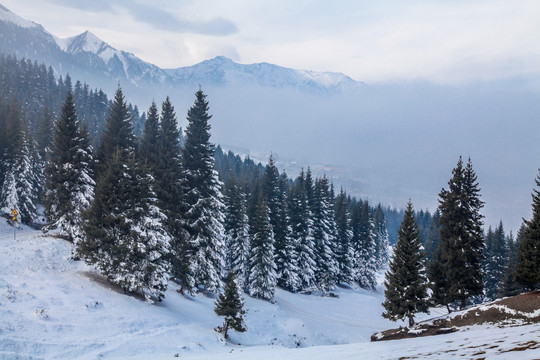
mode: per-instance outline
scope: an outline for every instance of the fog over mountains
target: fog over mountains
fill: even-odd
[[[487,225],[493,225],[502,219],[507,229],[517,230],[522,217],[530,218],[531,192],[540,162],[540,79],[517,78],[446,86],[415,82],[401,83],[366,84],[352,79],[344,74],[290,69],[266,63],[244,65],[223,57],[217,57],[192,66],[173,69],[163,69],[139,59],[136,55],[115,49],[89,32],[65,39],[59,39],[39,25],[21,18],[0,5],[0,52],[43,62],[53,67],[57,73],[87,82],[93,88],[101,88],[111,96],[120,83],[128,101],[137,104],[142,112],[148,108],[153,99],[159,104],[167,95],[171,97],[181,124],[199,86],[207,93],[211,108],[213,141],[233,150],[248,153],[262,161],[272,152],[290,169],[289,176],[306,164],[335,178],[336,186],[343,185],[350,194],[402,208],[410,197],[417,208],[435,209],[439,191],[446,186],[459,156],[471,157],[482,189]]]

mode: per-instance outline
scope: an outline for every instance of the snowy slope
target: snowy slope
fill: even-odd
[[[0,328],[0,359],[132,359],[171,359],[177,354],[181,359],[359,359],[395,359],[404,356],[438,359],[447,358],[475,358],[475,354],[484,354],[489,358],[512,359],[531,359],[540,357],[540,350],[532,348],[520,352],[508,351],[538,339],[540,332],[539,326],[526,326],[501,329],[495,326],[477,326],[466,331],[432,337],[373,343],[368,342],[371,333],[396,326],[381,317],[382,294],[350,289],[338,291],[339,299],[294,294],[278,291],[275,305],[246,297],[248,332],[241,334],[231,333],[231,343],[225,343],[219,334],[211,330],[222,322],[213,312],[213,299],[200,295],[188,299],[174,291],[176,287],[172,284],[164,301],[159,304],[150,304],[123,294],[107,285],[90,267],[70,259],[71,244],[25,227],[17,230],[17,239],[13,241],[13,229],[2,219],[0,223]]]
[[[33,22],[24,19],[10,11],[6,8],[0,4],[0,21],[3,21],[12,23],[20,27],[27,28],[31,28],[38,27],[39,25]]]
[[[102,354],[104,358],[131,357],[148,358],[150,353],[167,359],[176,353],[195,355],[209,352],[225,352],[231,349],[213,329],[222,322],[213,312],[213,299],[200,295],[193,298],[186,298],[175,292],[176,286],[172,283],[164,301],[153,305],[123,294],[109,286],[85,264],[70,260],[71,245],[65,241],[45,236],[39,232],[25,227],[17,231],[17,240],[13,241],[13,230],[1,219],[0,232],[0,354],[8,358],[14,354],[40,358],[95,358]],[[231,342],[243,344],[238,349],[271,345],[288,348],[367,341],[372,333],[390,327],[391,323],[380,317],[382,294],[356,290],[340,290],[340,299],[292,294],[278,290],[275,304],[246,297],[248,331],[243,334],[231,334]]]

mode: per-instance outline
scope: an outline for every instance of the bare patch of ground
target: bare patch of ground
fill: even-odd
[[[391,329],[371,335],[371,341],[381,341],[444,334],[458,331],[460,327],[489,323],[498,325],[502,327],[507,326],[516,326],[536,323],[540,323],[540,290],[502,299],[486,304],[477,305],[461,311],[452,313],[445,317],[424,321],[418,324],[411,329],[405,328]],[[527,349],[533,347],[540,347],[538,343],[532,344],[526,343],[512,351],[518,351],[522,348]]]

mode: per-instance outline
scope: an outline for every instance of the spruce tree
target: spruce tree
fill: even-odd
[[[337,234],[336,249],[335,253],[339,271],[338,274],[338,282],[348,283],[352,281],[352,272],[353,258],[352,249],[350,244],[352,236],[352,232],[350,228],[350,217],[347,204],[347,195],[342,189],[336,198],[335,205],[335,217]]]
[[[524,220],[524,224],[521,236],[521,240],[519,246],[519,260],[515,274],[515,278],[518,283],[532,290],[540,286],[540,191],[533,188],[532,199],[532,218],[529,220]],[[540,169],[535,182],[540,189]]]
[[[282,173],[279,178],[278,184],[279,190],[279,200],[278,213],[276,217],[276,221],[273,227],[274,230],[275,258],[277,278],[277,285],[284,289],[293,292],[297,291],[300,287],[299,269],[297,263],[298,254],[297,253],[297,245],[295,240],[292,236],[292,228],[290,224],[290,213],[286,194],[288,189],[287,183],[288,179],[286,174]]]
[[[158,206],[154,189],[154,178],[146,172],[146,168],[138,163],[135,153],[135,144],[129,112],[120,88],[111,107],[102,143],[102,148],[112,152],[107,161],[101,164],[102,170],[97,182],[94,200],[91,206],[85,214],[84,237],[78,244],[77,253],[89,263],[97,266],[110,282],[121,287],[126,291],[143,293],[148,300],[153,297],[161,299],[167,286],[169,267],[168,261],[169,245],[169,235],[164,228],[166,217]]]
[[[439,209],[436,209],[431,219],[427,233],[427,238],[423,239],[424,243],[425,253],[426,258],[430,263],[434,258],[436,249],[438,248],[440,241],[440,234],[439,223],[441,214]]]
[[[385,277],[385,301],[383,304],[385,311],[382,316],[393,321],[408,318],[410,328],[414,325],[414,317],[417,312],[428,312],[427,291],[427,282],[425,271],[424,257],[422,250],[418,226],[414,217],[413,207],[410,200],[405,211],[405,216],[402,222],[399,230],[398,239],[394,253],[389,265],[389,269]]]
[[[3,182],[0,192],[0,208],[5,217],[10,217],[11,212],[15,209],[19,214],[19,221],[26,224],[32,224],[38,217],[36,204],[43,185],[43,177],[41,160],[36,150],[36,145],[25,125],[19,106],[16,101],[13,101],[10,107],[6,121],[6,136],[8,143],[5,156],[3,158]]]
[[[251,247],[249,263],[249,272],[247,286],[247,290],[250,296],[267,300],[273,300],[277,282],[276,267],[274,259],[274,236],[270,222],[268,206],[265,198],[259,194],[259,200],[254,221],[251,227]]]
[[[480,198],[477,178],[470,160],[464,169],[461,156],[456,167],[452,170],[453,175],[449,182],[449,190],[442,189],[439,195],[439,209],[441,213],[440,224],[440,232],[441,238],[439,259],[441,263],[442,273],[445,278],[447,298],[448,302],[460,301],[460,307],[464,308],[469,297],[481,294],[483,289],[482,272],[483,247],[482,216],[480,212],[483,203]]]
[[[59,118],[56,122],[56,126],[50,160],[46,167],[46,193],[45,210],[49,223],[45,229],[57,229],[76,244],[82,237],[83,212],[88,209],[93,199],[95,183],[91,167],[93,162],[90,145],[86,133],[81,130],[72,94],[68,93]]]
[[[507,243],[507,257],[505,262],[506,266],[504,270],[502,282],[501,283],[499,289],[498,297],[505,297],[518,295],[522,291],[522,287],[517,283],[514,276],[516,271],[518,260],[518,248],[521,238],[522,228],[518,232],[516,240],[513,239],[512,233],[508,236]]]
[[[157,110],[154,104],[149,110],[144,130],[144,136],[141,150],[147,154],[146,158],[155,178],[155,190],[159,205],[166,216],[165,226],[171,238],[171,259],[173,276],[181,282],[182,290],[192,291],[194,285],[191,273],[187,264],[183,262],[187,250],[185,246],[184,217],[187,210],[184,203],[183,173],[181,161],[180,132],[174,108],[168,96],[163,103],[159,123],[157,123]]]
[[[220,327],[215,329],[223,334],[225,339],[228,339],[228,330],[232,329],[238,332],[244,332],[247,330],[244,324],[243,317],[245,315],[244,304],[240,294],[239,286],[236,283],[236,277],[234,272],[230,272],[225,283],[225,287],[223,293],[220,293],[215,302],[214,310],[217,315],[224,317],[224,324]]]
[[[389,244],[389,239],[385,216],[384,211],[381,204],[379,203],[376,208],[373,216],[374,220],[375,228],[375,241],[376,249],[375,253],[376,261],[376,265],[377,269],[383,268],[388,262],[389,258],[388,250]]]
[[[225,251],[224,246],[223,224],[224,220],[221,185],[214,167],[214,145],[210,143],[210,119],[208,103],[205,95],[200,89],[196,94],[196,99],[193,106],[189,110],[187,115],[186,142],[182,150],[183,184],[185,193],[184,200],[185,211],[183,224],[185,232],[185,241],[181,259],[182,269],[186,269],[192,281],[188,279],[186,286],[194,286],[193,290],[200,286],[204,287],[205,291],[215,292],[223,284],[221,279],[224,266]]]
[[[84,226],[85,237],[78,243],[78,254],[85,259],[87,263],[95,265],[110,282],[121,287],[124,291],[142,293],[148,301],[153,297],[161,300],[167,287],[169,267],[167,255],[169,251],[169,236],[162,226],[166,218],[158,206],[153,187],[153,177],[147,174],[137,164],[134,152],[128,159],[124,159],[118,149],[108,162],[106,170],[99,179],[96,188],[95,198],[86,215],[87,222]]]
[[[298,268],[302,269],[299,273],[299,290],[308,292],[315,289],[315,275],[316,271],[315,250],[315,245],[313,237],[313,222],[312,213],[310,207],[310,198],[313,192],[312,188],[311,177],[307,177],[303,170],[298,177],[294,186],[291,190],[289,201],[291,227],[292,231],[291,235],[296,243],[297,261]]]
[[[333,204],[334,200],[331,194],[329,180],[325,177],[315,180],[314,193],[314,201],[312,209],[313,215],[313,235],[315,243],[316,269],[315,277],[316,281],[316,285],[323,295],[328,294],[336,286],[338,275],[339,270],[334,250],[337,235],[335,223],[335,216]]]
[[[351,246],[353,254],[353,262],[352,271],[353,279],[360,286],[367,289],[375,289],[376,281],[375,277],[377,268],[376,248],[374,228],[374,222],[371,214],[369,205],[367,201],[355,201],[353,207],[351,214],[351,229],[352,231]]]
[[[135,150],[136,146],[135,137],[133,131],[133,126],[131,121],[132,117],[129,112],[127,102],[126,104],[122,90],[118,88],[115,94],[114,100],[108,110],[108,115],[105,123],[105,127],[96,156],[98,164],[97,169],[97,179],[107,167],[107,160],[111,158],[116,152],[120,151],[119,156],[126,160]]]
[[[152,168],[158,165],[159,155],[158,143],[160,126],[157,106],[155,102],[153,101],[147,113],[142,136],[139,148],[139,154],[142,162]]]
[[[499,288],[503,279],[506,266],[507,255],[506,240],[502,220],[494,231],[489,227],[486,237],[485,243],[484,288],[484,293],[485,297],[488,301],[492,301],[496,299],[500,289]]]
[[[224,228],[225,230],[225,240],[227,251],[227,264],[228,270],[238,274],[237,279],[238,285],[243,289],[247,279],[248,272],[249,250],[250,243],[249,230],[249,220],[247,214],[247,203],[245,194],[234,178],[230,178],[226,187],[225,202],[226,207]]]

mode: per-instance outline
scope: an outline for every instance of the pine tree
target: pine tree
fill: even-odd
[[[141,145],[141,149],[155,178],[155,190],[159,205],[166,216],[165,226],[171,238],[171,259],[173,276],[180,281],[182,285],[181,292],[185,289],[192,292],[194,285],[193,279],[187,263],[183,262],[187,250],[185,246],[184,217],[187,210],[184,203],[183,173],[181,162],[180,132],[174,108],[168,96],[163,103],[159,122],[155,103],[150,107],[144,129],[144,136]]]
[[[126,103],[121,89],[118,88],[115,95],[115,98],[108,110],[108,116],[106,120],[105,130],[104,130],[99,148],[98,147],[96,158],[98,163],[97,170],[97,178],[99,178],[102,172],[106,170],[107,166],[107,159],[110,159],[117,151],[121,152],[120,156],[124,159],[129,158],[135,149],[136,145],[135,137],[133,133],[133,126],[131,121],[132,117],[129,112],[127,103]]]
[[[389,239],[385,216],[383,209],[381,204],[379,203],[376,208],[373,216],[375,225],[375,241],[376,249],[375,253],[377,270],[383,267],[388,263],[389,257],[388,251],[389,243]]]
[[[291,227],[292,231],[291,236],[296,243],[297,261],[298,268],[302,269],[299,273],[299,290],[308,292],[315,289],[315,275],[316,271],[315,250],[315,245],[313,237],[313,220],[309,202],[312,192],[312,187],[311,178],[306,176],[303,170],[296,180],[296,183],[291,190],[289,201],[290,217]]]
[[[297,253],[297,245],[295,240],[292,236],[292,229],[290,223],[290,215],[286,193],[288,189],[287,184],[288,179],[285,173],[281,173],[278,183],[279,191],[279,200],[278,212],[274,226],[275,261],[276,265],[277,281],[278,286],[284,289],[295,293],[300,287],[299,269],[297,263],[298,254]]]
[[[342,188],[336,199],[335,207],[336,228],[337,232],[336,257],[339,269],[338,276],[338,282],[348,283],[352,281],[352,272],[353,258],[352,249],[350,244],[352,236],[352,232],[350,228],[350,217],[347,204],[347,196]]]
[[[352,272],[353,280],[358,283],[361,287],[375,290],[376,280],[375,278],[377,266],[375,236],[373,219],[371,215],[369,205],[367,201],[363,202],[355,202],[351,216],[351,229],[352,231],[351,246],[353,254],[353,268]]]
[[[267,300],[273,300],[277,282],[276,267],[274,259],[274,237],[269,217],[269,212],[266,200],[263,196],[259,196],[259,201],[254,221],[251,230],[251,247],[249,263],[249,273],[248,277],[247,290],[250,296]]]
[[[314,195],[314,201],[312,209],[313,213],[313,235],[315,243],[316,269],[315,277],[316,281],[316,285],[323,295],[328,294],[336,286],[339,271],[335,253],[333,249],[336,242],[337,233],[335,223],[335,216],[333,204],[334,200],[331,194],[329,180],[325,177],[315,180]]]
[[[185,191],[184,203],[186,210],[184,215],[185,241],[185,249],[181,261],[183,268],[187,268],[195,288],[203,286],[206,291],[214,292],[221,287],[225,252],[224,245],[223,224],[224,218],[221,188],[221,184],[214,169],[214,145],[210,143],[210,126],[208,122],[211,117],[208,113],[209,109],[205,94],[200,89],[196,94],[195,104],[189,109],[187,117],[188,123],[186,130],[186,143],[182,150],[182,161],[184,173],[183,184]],[[191,280],[185,285],[190,286]]]
[[[228,339],[228,330],[232,329],[238,332],[244,332],[247,330],[243,321],[243,316],[245,315],[244,304],[240,294],[239,286],[236,283],[236,278],[234,272],[230,272],[225,283],[225,287],[223,293],[220,293],[215,302],[215,306],[214,310],[217,315],[224,317],[224,324],[220,327],[216,328],[217,331],[223,333],[225,339]]]
[[[440,234],[439,223],[441,215],[440,210],[436,209],[431,219],[427,233],[427,238],[423,239],[424,243],[425,253],[426,258],[430,263],[434,258],[436,249],[438,248],[440,241]]]
[[[153,297],[161,300],[167,287],[169,267],[167,257],[169,250],[169,236],[162,226],[166,218],[158,206],[153,187],[153,178],[144,172],[137,164],[133,153],[129,159],[123,159],[119,149],[108,162],[107,168],[98,181],[94,201],[86,214],[87,222],[84,226],[85,237],[78,243],[78,254],[90,264],[96,265],[110,282],[121,287],[125,291],[142,293],[148,301]]]
[[[519,246],[519,260],[515,274],[515,278],[518,283],[532,290],[540,286],[540,191],[533,188],[532,199],[532,218],[529,220],[524,220],[524,224],[521,236],[521,240]],[[540,170],[535,181],[537,186],[540,187]]]
[[[152,168],[158,165],[159,155],[158,143],[160,127],[158,110],[155,102],[153,101],[147,113],[142,136],[139,148],[139,154],[142,162]]]
[[[80,124],[77,118],[76,109],[72,94],[69,92],[62,107],[61,115],[56,123],[53,146],[50,155],[50,161],[46,167],[46,207],[45,211],[50,224],[44,229],[57,229],[76,244],[82,237],[83,212],[88,209],[93,198],[95,184],[91,167],[93,162],[90,145],[86,133],[80,129]]]
[[[0,210],[7,218],[14,209],[18,211],[21,223],[30,224],[36,220],[38,215],[36,206],[38,197],[42,190],[42,166],[39,155],[36,150],[36,145],[26,128],[18,105],[15,100],[10,106],[9,112],[6,121],[6,133],[9,143],[3,160],[4,176],[2,187],[0,193]]]
[[[249,250],[250,241],[249,232],[249,220],[247,214],[247,205],[246,196],[244,192],[236,182],[235,178],[230,178],[226,188],[225,203],[226,206],[224,227],[225,231],[225,241],[228,252],[227,257],[227,264],[228,269],[238,275],[237,281],[239,286],[243,289],[247,279],[248,272]]]
[[[488,301],[492,301],[496,299],[499,292],[499,288],[502,282],[507,264],[506,263],[507,256],[506,241],[503,225],[501,220],[498,227],[493,231],[490,226],[486,235],[485,246],[484,285],[484,293],[485,297]]]
[[[518,232],[516,240],[513,239],[512,233],[508,236],[507,243],[507,257],[505,262],[506,264],[503,275],[502,282],[500,283],[498,297],[505,297],[518,295],[522,291],[522,287],[516,282],[514,275],[516,271],[518,260],[518,248],[521,238],[522,228]]]
[[[388,271],[385,277],[385,296],[386,300],[383,304],[385,311],[382,316],[393,321],[408,318],[410,328],[414,325],[414,317],[417,312],[428,312],[427,291],[427,281],[425,273],[424,255],[422,253],[418,226],[414,217],[413,207],[410,200],[405,211],[405,216],[399,230],[398,240],[393,257],[390,262]]]
[[[169,247],[169,235],[163,227],[166,217],[158,206],[154,189],[154,180],[137,161],[135,154],[135,145],[129,113],[120,88],[111,107],[102,143],[102,148],[112,152],[108,160],[101,164],[102,170],[97,182],[94,200],[90,208],[85,214],[86,222],[83,228],[85,236],[78,244],[77,253],[90,264],[96,265],[111,283],[118,285],[126,291],[143,293],[148,300],[153,297],[161,299],[167,286],[169,267],[168,259]]]
[[[482,216],[479,212],[484,203],[480,200],[477,179],[471,164],[470,159],[465,169],[461,157],[453,171],[453,176],[449,182],[449,190],[442,189],[439,195],[439,209],[441,213],[440,226],[441,243],[439,244],[440,250],[440,258],[443,275],[445,277],[447,298],[451,302],[460,300],[460,307],[464,308],[469,297],[481,294],[483,289],[481,262],[483,258],[483,245]]]

